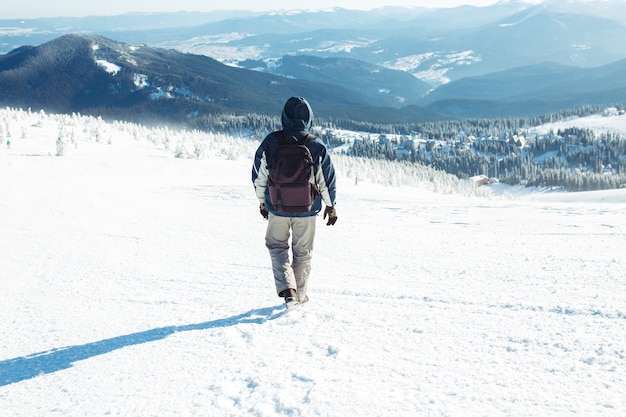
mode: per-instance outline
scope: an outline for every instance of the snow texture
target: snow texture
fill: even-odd
[[[209,155],[201,160],[174,158],[175,138],[183,133],[170,131],[157,143],[137,128],[76,116],[69,118],[2,110],[0,119],[11,138],[10,150],[4,140],[0,153],[0,409],[5,417],[51,416],[543,416],[626,416],[626,284],[625,280],[626,190],[578,194],[541,193],[472,198],[439,194],[414,187],[388,187],[351,179],[339,171],[337,225],[329,228],[319,218],[308,304],[287,312],[274,292],[269,256],[264,245],[265,226],[250,181],[251,158],[256,142],[217,139],[203,150]],[[70,156],[55,157],[59,129],[73,129],[76,142]]]

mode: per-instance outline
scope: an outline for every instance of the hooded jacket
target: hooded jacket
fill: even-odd
[[[279,144],[276,132],[272,132],[262,141],[255,154],[252,172],[252,180],[259,203],[264,203],[267,210],[273,214],[286,217],[303,217],[314,216],[322,210],[322,200],[327,207],[335,205],[336,190],[335,185],[335,171],[325,145],[318,137],[305,143],[310,150],[314,163],[314,173],[319,192],[309,212],[295,213],[278,212],[270,201],[268,185],[269,173],[268,167],[271,163],[273,154],[278,148]],[[282,130],[288,142],[299,142],[307,136],[312,125],[313,117],[313,112],[309,104],[303,97],[292,97],[286,102],[281,116]]]

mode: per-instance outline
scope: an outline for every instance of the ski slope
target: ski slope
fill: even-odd
[[[338,176],[338,223],[329,228],[319,218],[308,304],[287,312],[274,292],[269,259],[264,243],[265,226],[250,181],[251,155],[257,144],[217,137],[202,160],[174,158],[174,143],[155,142],[148,132],[86,118],[68,120],[35,114],[4,112],[12,144],[0,148],[0,406],[4,417],[160,416],[626,416],[626,260],[626,190],[591,193],[506,193],[506,197],[469,197],[439,194],[420,187],[387,187],[362,180],[357,183],[343,171]],[[73,136],[64,156],[55,156],[57,136]]]

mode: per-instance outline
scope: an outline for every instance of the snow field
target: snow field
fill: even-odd
[[[0,148],[0,232],[0,408],[13,416],[335,416],[339,415],[460,416],[622,416],[626,411],[623,389],[626,383],[626,337],[624,251],[626,196],[624,190],[578,194],[518,194],[507,199],[435,194],[422,187],[389,187],[359,180],[359,185],[339,171],[337,226],[327,227],[319,218],[308,304],[287,312],[274,292],[269,259],[263,240],[265,229],[249,179],[253,144],[218,137],[205,150],[210,157],[200,160],[173,158],[175,145],[149,140],[126,126],[79,117],[72,121],[78,144],[68,156],[54,157],[59,125],[71,123],[54,116],[5,111],[0,118],[10,122],[12,149]],[[102,140],[94,141],[93,129],[99,129]],[[20,137],[21,126],[28,128],[26,137]]]

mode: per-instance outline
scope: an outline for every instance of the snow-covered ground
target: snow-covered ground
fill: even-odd
[[[608,132],[621,134],[622,136],[626,136],[626,114],[611,113],[608,108],[605,115],[600,114],[583,117],[573,117],[551,123],[545,124],[533,130],[534,130],[540,133],[546,133],[552,130],[556,133],[559,129],[563,129],[571,127],[583,128],[592,130],[599,134]]]
[[[308,304],[287,313],[275,293],[264,239],[265,223],[260,216],[250,181],[251,154],[256,144],[233,140],[203,149],[210,157],[199,160],[174,158],[174,149],[143,139],[141,130],[84,119],[64,120],[21,113],[7,116],[12,148],[0,147],[0,406],[1,416],[125,416],[626,416],[626,259],[626,190],[591,193],[507,194],[507,199],[436,194],[419,187],[386,187],[338,174],[338,225],[328,228],[319,218]],[[57,158],[55,142],[63,124],[65,137],[72,137],[71,154]]]

